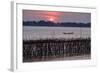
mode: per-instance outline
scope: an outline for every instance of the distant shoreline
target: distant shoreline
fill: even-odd
[[[91,27],[91,23],[90,22],[86,23],[82,23],[74,22],[61,22],[57,23],[49,21],[39,20],[41,21],[23,21],[23,26],[34,26],[39,27],[37,26],[44,27],[44,26],[47,27]]]

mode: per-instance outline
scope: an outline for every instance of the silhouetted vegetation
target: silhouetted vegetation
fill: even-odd
[[[43,39],[37,40],[23,40],[23,62],[27,62],[32,61],[30,62],[37,61],[42,61],[58,58],[63,58],[73,56],[89,55],[91,54],[91,42],[90,38],[84,39],[78,38],[80,39],[71,39],[67,40],[63,39],[47,39],[41,40]]]
[[[91,27],[91,23],[79,23],[71,22],[67,22],[55,23],[55,22],[40,20],[42,21],[23,21],[23,25],[26,26],[47,26],[51,27],[49,26],[60,27]]]

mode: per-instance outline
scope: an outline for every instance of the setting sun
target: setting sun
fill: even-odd
[[[54,18],[49,18],[49,21],[54,21]]]

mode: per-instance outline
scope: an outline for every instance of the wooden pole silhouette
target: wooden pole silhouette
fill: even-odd
[[[72,39],[68,40],[60,40],[56,39],[50,40],[52,39],[42,40],[31,40],[27,41],[29,40],[23,42],[23,60],[26,61],[24,60],[29,61],[29,60],[32,61],[37,61],[46,60],[58,58],[63,58],[71,56],[75,56],[82,55],[91,54],[91,43],[90,38],[86,38],[88,39],[76,39],[70,40]]]

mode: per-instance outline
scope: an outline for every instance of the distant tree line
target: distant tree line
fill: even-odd
[[[83,23],[69,22],[59,22],[55,23],[55,22],[40,20],[42,21],[23,21],[23,26],[48,26],[61,27],[91,27],[91,23]]]

